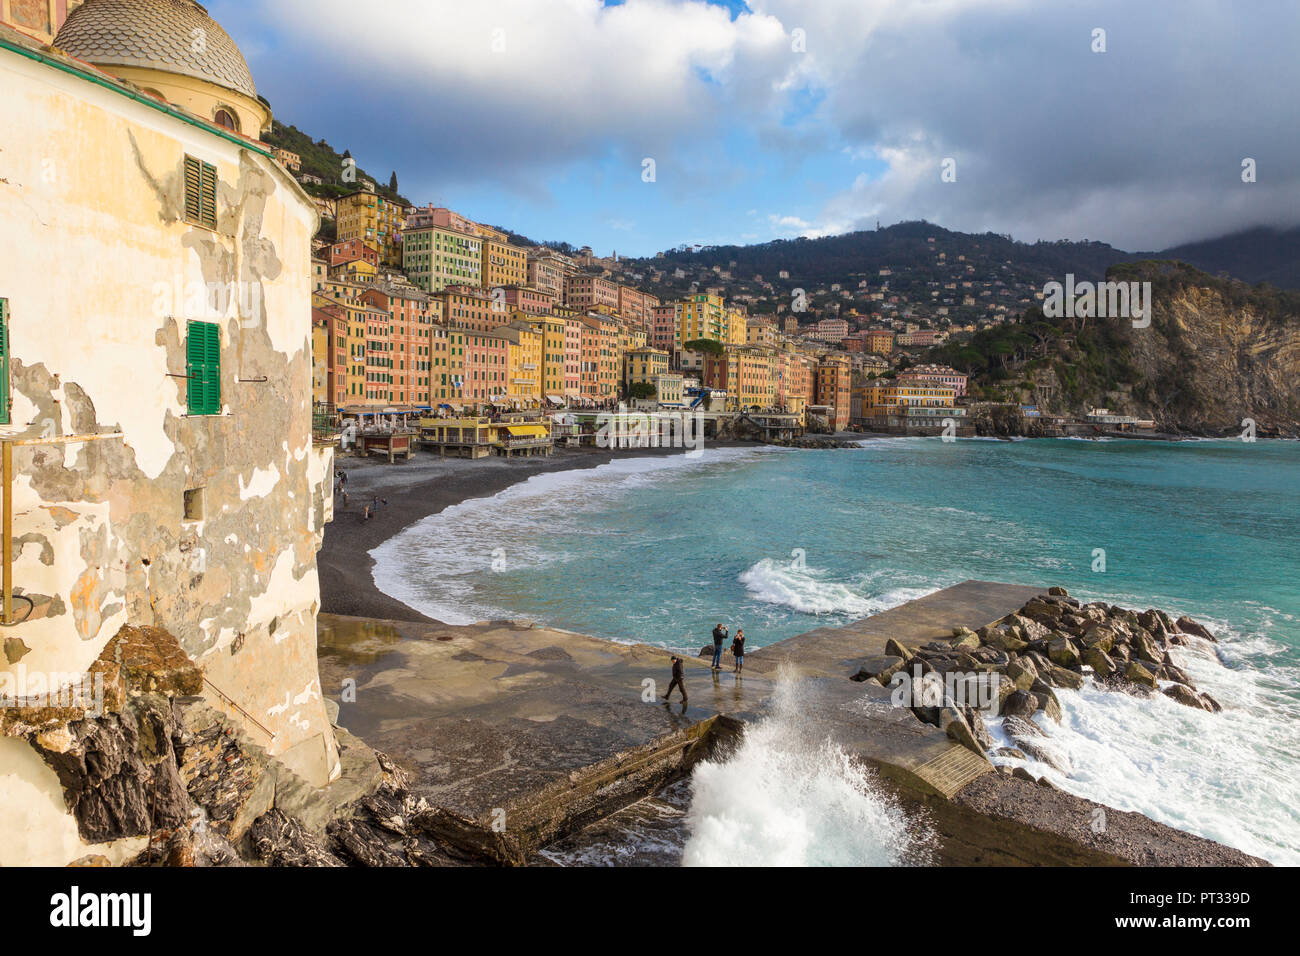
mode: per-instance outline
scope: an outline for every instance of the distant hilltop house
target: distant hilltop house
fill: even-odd
[[[21,29],[32,4],[5,0],[0,34],[0,128],[24,134],[5,138],[0,199],[6,267],[0,275],[0,438],[5,460],[4,642],[0,670],[7,691],[31,698],[34,675],[75,677],[89,671],[126,625],[166,630],[202,671],[202,696],[261,747],[313,785],[322,786],[339,774],[338,749],[321,693],[316,659],[317,549],[332,512],[332,448],[312,443],[312,318],[309,264],[318,218],[314,204],[259,137],[272,118],[230,36],[193,0],[90,0],[74,8],[48,48]],[[91,852],[66,804],[59,778],[24,735],[0,736],[0,864],[61,865]],[[141,848],[143,837],[127,835],[93,847],[116,861]],[[201,52],[192,43],[196,29],[206,38]]]

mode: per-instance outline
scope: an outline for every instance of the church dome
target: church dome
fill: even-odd
[[[203,80],[254,99],[259,95],[243,55],[225,30],[195,0],[88,0],[71,13],[58,33],[53,45],[71,55],[101,67],[131,67],[183,75]]]

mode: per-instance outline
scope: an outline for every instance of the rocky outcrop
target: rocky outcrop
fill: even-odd
[[[1062,711],[1055,690],[1081,688],[1088,673],[1103,686],[1136,694],[1162,693],[1178,703],[1214,712],[1221,708],[1213,698],[1195,688],[1187,674],[1175,665],[1168,649],[1184,644],[1192,637],[1215,640],[1209,629],[1187,617],[1176,620],[1155,608],[1139,612],[1099,602],[1084,604],[1056,586],[1003,618],[977,631],[956,627],[950,640],[930,642],[912,650],[891,639],[886,646],[887,654],[865,659],[853,679],[887,685],[902,680],[911,686],[911,711],[922,721],[943,728],[952,739],[982,755],[992,750],[994,743],[985,729],[981,711],[1003,717],[1003,728],[1021,752],[1068,773],[1068,759],[1045,742],[1032,719],[1038,713],[1059,723]]]

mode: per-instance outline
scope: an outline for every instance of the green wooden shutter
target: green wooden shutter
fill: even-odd
[[[202,206],[201,221],[203,225],[211,229],[216,229],[216,209],[217,171],[215,167],[205,163],[202,167],[202,175],[201,202]]]
[[[187,373],[188,379],[187,405],[189,415],[220,415],[221,404],[220,333],[219,326],[213,323],[192,321],[188,323],[187,348]]]
[[[211,229],[216,229],[216,198],[218,177],[216,167],[189,156],[184,157],[185,195],[185,216],[187,220]]]
[[[8,310],[7,300],[0,297],[0,424],[10,424],[10,378],[9,359]]]
[[[200,199],[202,182],[201,163],[192,157],[186,156],[184,161],[185,169],[185,216],[187,220],[197,223],[201,220],[201,203]]]

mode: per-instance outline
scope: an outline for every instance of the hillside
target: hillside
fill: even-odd
[[[397,192],[389,189],[390,177],[370,175],[357,163],[357,183],[343,183],[342,178],[345,157],[324,140],[314,140],[307,134],[292,125],[288,125],[275,121],[271,133],[263,137],[268,144],[297,153],[301,160],[301,171],[320,177],[324,185],[305,184],[304,188],[309,194],[326,198],[334,198],[356,192],[362,179],[374,181],[378,195],[410,206],[409,202]]]
[[[1109,407],[1115,413],[1155,419],[1162,431],[1236,435],[1244,418],[1255,418],[1260,434],[1300,435],[1300,293],[1216,278],[1183,263],[1146,261],[1116,265],[1107,272],[1110,280],[1152,282],[1152,326],[1134,329],[1130,319],[1048,320],[1036,306],[1019,321],[981,331],[964,343],[952,343],[929,351],[925,360],[949,363],[972,374],[972,398],[1037,404],[1052,414],[1081,415],[1091,406]]]
[[[1300,227],[1284,230],[1261,227],[1210,240],[1176,246],[1157,254],[1143,254],[1140,258],[1156,258],[1183,261],[1215,275],[1223,274],[1252,283],[1267,282],[1279,288],[1300,289]]]

